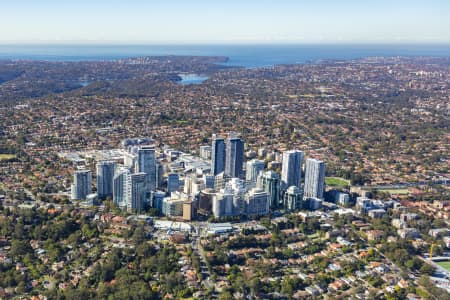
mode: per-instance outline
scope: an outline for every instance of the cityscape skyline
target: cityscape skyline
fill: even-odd
[[[93,1],[20,0],[1,3],[0,18],[0,299],[222,299],[360,299],[401,300],[450,299],[450,0],[315,1],[298,0],[192,1],[97,0]]]
[[[182,217],[186,220],[194,220],[198,208],[204,215],[212,214],[215,218],[249,215],[265,215],[271,210],[285,209],[291,211],[302,209],[317,209],[321,207],[325,188],[325,162],[308,157],[305,164],[306,174],[303,185],[301,178],[304,153],[299,150],[288,150],[278,154],[272,153],[274,160],[269,163],[267,168],[264,160],[255,159],[256,152],[251,155],[254,159],[246,159],[244,152],[244,141],[234,132],[230,132],[226,141],[214,133],[211,140],[212,146],[204,145],[199,147],[200,157],[191,156],[188,161],[182,159],[178,161],[186,153],[171,149],[157,151],[153,145],[141,145],[137,148],[124,148],[121,159],[96,161],[96,188],[91,179],[92,171],[88,169],[76,170],[73,175],[72,200],[82,200],[84,205],[100,205],[104,201],[112,200],[117,206],[130,212],[142,212],[151,208],[168,217]],[[215,167],[219,161],[226,166],[225,171],[214,174]],[[222,144],[222,150],[226,155],[218,155],[217,143]],[[266,150],[262,148],[258,153],[258,158],[264,158]],[[161,166],[161,172],[156,183],[156,166]],[[246,169],[242,169],[245,160]]]

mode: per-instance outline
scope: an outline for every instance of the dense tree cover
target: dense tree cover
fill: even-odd
[[[181,72],[194,72],[209,73],[219,69],[224,69],[228,67],[215,63],[226,60],[222,57],[192,57],[183,56],[179,57],[149,57],[141,59],[129,59],[126,63],[104,62],[65,62],[25,61],[0,61],[0,84],[11,82],[15,83],[11,87],[7,85],[3,88],[0,101],[4,103],[12,103],[18,99],[40,97],[74,90],[73,93],[84,95],[100,94],[117,95],[128,95],[142,97],[156,92],[152,87],[153,83],[160,81],[177,81],[181,79],[177,74]]]
[[[424,275],[419,278],[419,284],[426,290],[418,289],[418,294],[426,299],[436,299],[449,300],[450,298],[450,294],[446,292],[446,291],[435,286],[428,276]]]
[[[90,219],[80,215],[71,210],[62,213],[50,214],[43,210],[4,210],[4,216],[1,220],[0,233],[10,241],[10,251],[11,263],[0,264],[0,287],[14,287],[17,292],[44,293],[51,299],[160,299],[165,295],[172,295],[176,298],[191,296],[192,292],[186,286],[178,264],[179,254],[173,246],[160,244],[158,248],[148,240],[145,227],[140,223],[130,230],[128,237],[132,247],[122,249],[118,248],[111,248],[111,244],[104,243],[101,235],[102,229]],[[70,281],[70,272],[79,269],[84,270],[91,269],[88,276],[83,278],[74,286],[69,282],[68,288],[60,289],[57,284]],[[40,254],[33,248],[31,241],[35,241],[44,252]],[[50,280],[53,287],[45,290],[42,283]],[[29,283],[36,279],[40,284],[33,289]],[[54,264],[62,263],[62,269],[53,269]],[[16,271],[17,266],[24,267],[21,272]],[[200,264],[197,257],[196,266]]]
[[[417,257],[418,253],[417,249],[412,246],[411,242],[403,239],[401,239],[396,242],[391,242],[385,243],[381,249],[383,253],[397,265],[401,268],[407,270],[419,271],[423,274],[431,274],[435,271],[433,267]]]

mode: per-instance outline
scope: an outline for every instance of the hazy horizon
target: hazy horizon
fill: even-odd
[[[312,2],[307,1],[282,0],[275,2],[264,0],[249,0],[245,1],[231,0],[224,2],[200,0],[184,1],[179,0],[155,1],[131,0],[126,2],[115,0],[80,1],[32,0],[19,0],[2,3],[0,14],[0,44],[205,44],[446,44],[450,43],[450,2],[441,0],[420,1],[416,0],[400,0],[396,1],[380,0],[374,3],[353,0],[337,1],[325,0]]]
[[[96,41],[42,41],[20,42],[0,41],[0,46],[217,46],[223,45],[226,46],[328,46],[326,45],[335,46],[406,46],[410,45],[414,46],[441,45],[450,45],[450,41],[434,42],[331,42],[285,42],[281,41],[277,42],[262,42],[257,41],[253,42],[249,41],[236,42],[232,41],[212,41],[210,42],[206,41],[202,42],[190,41],[154,42],[150,42],[106,41],[102,42]]]

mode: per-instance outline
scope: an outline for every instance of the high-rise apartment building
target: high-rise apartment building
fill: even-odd
[[[86,200],[87,195],[91,194],[92,192],[92,174],[90,170],[77,170],[74,174],[74,182],[71,188],[71,196],[72,200]]]
[[[228,183],[227,181],[226,186],[230,188],[233,192],[233,215],[238,215],[243,214],[245,213],[244,208],[244,201],[245,193],[247,190],[247,188],[244,180],[237,178],[232,178]]]
[[[155,153],[155,148],[148,146],[142,146],[138,151],[137,172],[146,174],[146,191],[149,195],[151,191],[156,191],[157,181],[157,167]]]
[[[256,185],[257,179],[260,172],[264,171],[265,167],[265,162],[261,160],[256,159],[252,159],[254,160],[247,161],[246,166],[246,177],[245,177],[247,185],[253,187]]]
[[[113,195],[113,181],[116,167],[116,163],[112,161],[101,161],[96,164],[97,176],[97,194],[99,200],[105,200],[107,197],[112,199]]]
[[[285,193],[283,199],[284,204],[284,208],[287,210],[299,210],[303,208],[303,193],[301,189],[299,187],[295,186],[290,186]]]
[[[269,194],[265,191],[259,188],[254,188],[249,191],[245,196],[245,210],[247,215],[265,215],[269,213]]]
[[[296,150],[292,150],[283,152],[282,163],[282,171],[281,178],[283,186],[286,189],[291,186],[295,186],[300,187],[301,179],[301,171],[303,155],[303,152]]]
[[[278,208],[280,205],[280,195],[281,197],[280,190],[280,175],[277,173],[273,171],[269,170],[260,174],[258,178],[257,186],[268,193],[270,197],[269,203],[271,208]]]
[[[130,185],[131,195],[130,199],[127,204],[128,212],[142,212],[146,198],[147,192],[146,190],[147,186],[147,174],[142,172],[141,173],[131,174],[130,179]]]
[[[229,187],[225,187],[227,188],[223,189],[215,194],[213,198],[212,206],[212,210],[215,217],[218,217],[229,216],[233,215],[233,201],[234,195],[233,190]]]
[[[306,166],[304,192],[304,197],[311,198],[316,198],[323,199],[324,188],[325,184],[325,174],[326,166],[324,162],[319,160],[313,159],[306,159]]]
[[[115,173],[113,181],[113,202],[117,205],[121,207],[127,207],[129,201],[131,196],[131,174],[128,168],[124,167],[122,168],[118,168]]]

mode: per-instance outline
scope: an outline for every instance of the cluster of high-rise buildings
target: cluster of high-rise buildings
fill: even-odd
[[[211,146],[200,146],[200,158],[194,158],[177,151],[165,151],[158,154],[153,146],[133,145],[128,147],[122,162],[106,161],[98,161],[96,171],[97,193],[92,195],[92,176],[90,170],[77,170],[74,175],[74,183],[72,187],[72,199],[85,200],[92,204],[105,199],[111,199],[119,206],[131,212],[140,212],[146,208],[154,208],[164,215],[171,217],[181,217],[189,221],[199,215],[221,217],[245,215],[264,215],[275,209],[294,210],[305,208],[316,209],[321,207],[323,198],[325,181],[325,163],[315,159],[306,159],[304,177],[302,181],[304,155],[302,151],[294,150],[282,152],[281,174],[267,168],[265,160],[253,159],[244,162],[244,143],[235,133],[230,133],[227,139],[213,134]]]
[[[92,205],[99,201],[107,199],[111,199],[120,207],[126,208],[129,211],[142,211],[146,205],[150,200],[151,193],[157,190],[158,170],[155,153],[155,148],[151,146],[134,146],[128,148],[128,151],[124,154],[123,164],[119,164],[114,161],[101,161],[97,163],[96,168],[97,193],[92,195],[92,175],[90,170],[76,170],[74,176],[74,183],[72,186],[72,199],[82,200],[86,200]]]

